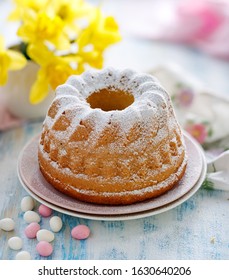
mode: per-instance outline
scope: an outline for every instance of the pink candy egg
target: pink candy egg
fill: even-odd
[[[25,232],[26,237],[31,238],[29,239],[36,238],[36,235],[37,233],[40,229],[40,225],[38,224],[39,223],[33,222],[31,223],[26,227],[24,232]]]
[[[88,238],[88,237],[90,234],[90,229],[85,225],[77,225],[77,226],[73,228],[71,232],[71,236],[75,239],[79,239],[79,240]]]
[[[38,212],[39,212],[41,216],[46,217],[47,217],[51,216],[52,212],[52,211],[53,210],[48,207],[42,204],[39,206]]]
[[[37,244],[36,248],[37,252],[42,256],[46,257],[51,255],[53,251],[53,247],[52,246],[49,242],[45,241],[41,241]]]

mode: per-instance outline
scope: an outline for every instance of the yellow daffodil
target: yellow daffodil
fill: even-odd
[[[35,13],[35,12],[31,10],[24,16],[24,20],[18,31],[18,35],[26,42],[34,44],[39,44],[42,42],[49,42],[53,44],[57,48],[62,49],[66,49],[70,47],[69,39],[63,31],[64,25],[61,19],[57,16],[50,16],[48,13],[44,12]]]
[[[64,83],[71,74],[80,74],[89,66],[96,68],[102,68],[103,64],[103,53],[108,46],[117,42],[121,39],[117,23],[113,17],[105,17],[101,12],[100,8],[96,8],[82,0],[14,0],[15,8],[11,14],[9,19],[21,21],[17,34],[22,40],[20,48],[24,55],[32,60],[40,67],[38,71],[37,78],[31,89],[30,96],[30,102],[34,104],[41,102],[47,95],[50,89],[54,89],[59,85]],[[24,56],[16,57],[19,54],[11,51],[0,51],[0,82],[6,81],[7,77],[7,69],[16,69],[17,65],[22,64]],[[14,60],[11,58],[15,56]]]
[[[121,40],[121,37],[118,28],[118,26],[113,17],[104,17],[100,9],[94,9],[94,12],[90,19],[88,27],[82,30],[79,37],[76,41],[78,48],[78,56],[82,57],[83,61],[93,67],[98,68],[102,68],[103,64],[103,52],[108,46]]]
[[[18,20],[23,21],[24,17],[27,14],[28,10],[31,10],[37,13],[39,12],[45,8],[49,2],[49,0],[14,0],[15,7],[13,11],[11,12],[9,16],[9,20]]]
[[[83,30],[79,37],[77,41],[77,45],[78,43],[80,50],[89,44],[92,44],[96,50],[102,51],[110,45],[117,42],[121,40],[121,37],[118,28],[118,26],[114,18],[110,16],[105,18],[102,14],[101,10],[98,8],[94,10],[94,15],[93,15],[87,28]]]
[[[7,81],[8,75],[8,70],[18,70],[23,68],[26,64],[26,58],[21,54],[16,51],[10,50],[6,50],[4,46],[4,41],[2,37],[0,35],[0,85],[4,85]]]
[[[81,17],[88,18],[91,16],[93,10],[92,6],[88,5],[84,0],[50,0],[47,9],[54,12],[56,16],[58,16],[64,23],[66,32],[71,35],[81,30],[80,25],[76,21],[83,18]]]
[[[65,56],[57,56],[47,48],[43,45],[30,45],[28,48],[28,53],[31,58],[40,65],[40,70],[39,68],[37,79],[34,84],[31,90],[30,97],[30,102],[34,104],[41,102],[48,94],[50,85],[53,90],[59,85],[64,83],[70,75],[71,75],[77,72],[70,66],[73,61],[72,57]]]
[[[79,57],[82,59],[82,63],[90,65],[92,67],[96,68],[101,69],[103,65],[103,53],[99,51],[95,50],[93,46],[91,46],[92,48],[92,50],[88,51],[87,50],[83,48],[78,50],[77,55]]]

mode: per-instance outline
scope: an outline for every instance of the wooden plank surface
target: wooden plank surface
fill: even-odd
[[[53,243],[54,249],[54,253],[47,259],[165,259],[229,259],[229,237],[228,233],[229,229],[228,217],[229,193],[221,191],[212,191],[200,189],[195,195],[181,205],[170,211],[150,217],[127,221],[96,221],[73,217],[59,213],[54,213],[63,218],[64,225],[63,229],[57,234]],[[35,248],[37,241],[27,239],[24,234],[26,224],[23,218],[23,214],[20,209],[20,200],[27,194],[21,185],[18,179],[16,170],[18,157],[22,148],[32,137],[40,132],[41,128],[41,123],[31,123],[19,128],[8,131],[0,134],[0,168],[1,172],[0,183],[0,218],[9,217],[13,218],[16,223],[15,231],[8,233],[0,230],[0,259],[15,259],[16,252],[8,248],[7,243],[8,238],[16,235],[23,238],[23,250],[28,250],[31,254],[33,259],[38,259],[42,258],[36,253]],[[79,223],[88,225],[91,230],[91,235],[87,240],[77,241],[70,237],[70,232],[73,227]],[[41,225],[42,228],[49,228],[49,218],[42,218]]]

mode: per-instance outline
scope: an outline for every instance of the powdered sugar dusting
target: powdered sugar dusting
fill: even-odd
[[[168,111],[168,105],[170,108],[170,102],[168,94],[158,85],[157,79],[147,74],[137,73],[129,69],[121,71],[115,70],[112,68],[108,68],[101,71],[92,70],[86,72],[79,76],[71,76],[66,84],[62,85],[57,88],[57,96],[61,103],[59,114],[57,114],[55,119],[53,119],[53,124],[57,121],[62,112],[70,107],[73,115],[78,117],[73,118],[71,128],[67,130],[65,135],[67,138],[78,124],[80,119],[89,118],[95,125],[95,132],[101,132],[111,120],[115,120],[115,122],[125,134],[136,124],[137,120],[139,124],[147,130],[150,122],[152,125],[153,123],[164,122],[163,117]],[[134,103],[122,111],[113,111],[105,112],[100,109],[91,109],[89,104],[86,102],[86,98],[91,95],[91,94],[104,88],[117,89],[126,91],[133,95],[135,99]],[[173,131],[175,119],[173,118],[167,117],[166,120]],[[76,100],[72,99],[70,104],[65,100],[62,97],[72,96],[74,92],[76,95]],[[51,129],[52,125],[49,120],[47,120],[48,128]],[[97,110],[96,114],[90,114],[89,110],[93,111]],[[131,113],[133,117],[126,118]],[[87,111],[86,115],[82,112]]]
[[[185,135],[185,140],[187,148],[188,162],[185,174],[181,180],[178,183],[175,188],[155,199],[151,199],[143,202],[123,206],[111,205],[101,205],[83,202],[68,196],[58,191],[49,184],[47,182],[42,175],[39,169],[39,165],[37,159],[38,137],[34,138],[23,150],[19,158],[18,166],[19,172],[19,177],[26,189],[41,198],[46,202],[52,203],[53,205],[61,207],[61,209],[67,209],[73,211],[75,216],[78,213],[83,213],[101,215],[117,215],[128,214],[155,209],[171,203],[190,191],[199,179],[200,173],[207,169],[202,167],[204,165],[199,146],[192,142],[190,138]],[[205,173],[201,176],[203,180]],[[197,184],[200,186],[201,182]]]
[[[57,95],[53,103],[53,111],[45,119],[42,136],[45,143],[41,142],[39,149],[44,158],[61,174],[67,174],[73,177],[88,180],[93,176],[102,186],[104,182],[120,183],[131,181],[138,183],[150,180],[155,189],[162,189],[174,182],[186,163],[184,142],[179,125],[176,120],[169,95],[165,91],[154,77],[127,69],[122,71],[107,68],[100,71],[88,71],[79,76],[70,77],[67,83],[57,88]],[[87,99],[90,95],[103,89],[123,91],[133,95],[135,101],[123,110],[116,110],[104,111],[98,108],[92,109]],[[170,169],[174,166],[178,166],[179,170],[159,183],[148,178],[157,178],[158,174]],[[61,162],[66,157],[70,158],[67,166],[63,167]],[[92,173],[93,165],[99,166],[97,170],[98,174]],[[165,148],[167,152],[167,157],[160,155]],[[136,196],[139,192],[143,190],[136,190]],[[111,173],[113,177],[106,177]],[[184,160],[180,162],[183,156]],[[121,196],[123,192],[119,192]]]
[[[132,191],[112,192],[104,192],[100,193],[100,195],[105,197],[116,196],[121,196],[130,194],[138,196],[139,195],[140,196],[145,193],[151,193],[156,190],[160,190],[168,186],[169,185],[173,184],[174,181],[177,181],[177,179],[182,173],[187,163],[187,156],[185,156],[183,161],[176,173],[172,174],[167,178],[161,182],[150,182],[155,184],[152,185],[154,186],[150,186],[143,189],[137,189]],[[88,176],[84,174],[75,174],[68,168],[60,168],[57,163],[52,161],[51,163],[52,167],[56,169],[60,174],[68,174],[68,175],[80,178],[88,179]],[[80,193],[94,196],[98,196],[98,192],[92,191],[93,190],[80,189],[74,186],[74,187],[70,185],[66,184],[66,188],[69,188]],[[49,156],[48,154],[44,152],[44,157],[48,160],[49,160]],[[119,180],[123,180],[122,178],[116,177],[114,181],[118,182]],[[53,181],[58,181],[56,178],[52,177]],[[105,178],[101,178],[102,180]]]

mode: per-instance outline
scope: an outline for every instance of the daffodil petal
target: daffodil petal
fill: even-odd
[[[53,59],[54,55],[51,51],[48,50],[48,48],[41,44],[35,44],[37,45],[31,44],[33,45],[29,45],[27,49],[27,52],[30,58],[32,59],[40,65],[44,65],[48,63],[49,63],[50,60]]]
[[[0,37],[0,51],[3,51],[4,49],[4,39],[1,35]]]
[[[26,65],[27,61],[26,59],[22,54],[15,51],[9,50],[7,50],[7,54],[10,59],[9,69],[12,70],[17,70],[21,69]]]
[[[67,35],[61,34],[60,35],[52,40],[49,41],[51,42],[60,50],[66,50],[70,48],[70,44],[69,39],[65,36]]]
[[[0,85],[4,85],[7,81],[8,77],[8,73],[10,61],[9,57],[5,54],[7,53],[3,53],[2,55],[1,53],[0,60]]]
[[[0,85],[4,85],[7,81],[8,77],[8,73],[7,69],[3,68],[3,69],[0,68],[1,75],[0,76]]]
[[[33,104],[37,104],[44,100],[47,95],[48,95],[49,89],[49,84],[48,82],[46,73],[41,68],[38,73],[38,75],[37,79],[33,85],[31,89],[30,96],[30,102]]]
[[[17,35],[23,39],[23,41],[28,42],[30,41],[30,37],[33,36],[33,35],[35,32],[32,27],[33,26],[26,27],[23,25],[19,27],[17,31]]]
[[[20,12],[20,8],[19,10],[18,8],[14,10],[9,14],[8,19],[10,21],[15,21],[20,19],[21,13]]]

